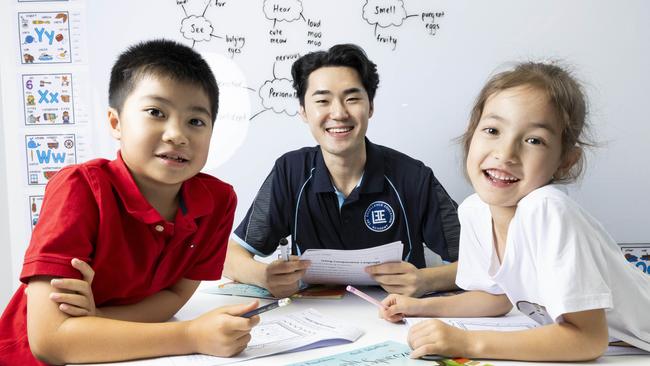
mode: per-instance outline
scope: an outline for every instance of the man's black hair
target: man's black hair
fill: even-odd
[[[153,75],[159,77],[166,77],[176,81],[193,83],[201,86],[209,99],[210,103],[210,111],[213,124],[217,116],[219,93],[217,82],[207,62],[196,52],[191,48],[177,42],[163,39],[157,39],[139,43],[131,46],[119,56],[112,68],[109,87],[109,105],[120,113],[126,99],[144,75]]]
[[[293,65],[291,71],[293,79],[293,85],[297,93],[301,107],[304,105],[305,94],[308,88],[308,79],[310,74],[314,71],[322,67],[333,66],[341,66],[350,67],[356,70],[367,93],[372,106],[373,101],[379,82],[379,77],[377,71],[376,64],[369,60],[363,49],[356,45],[352,44],[340,44],[331,47],[329,50],[312,52],[305,55],[296,60]]]

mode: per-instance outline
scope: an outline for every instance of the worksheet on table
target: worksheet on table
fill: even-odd
[[[312,307],[303,311],[277,317],[269,316],[269,319],[262,322],[251,331],[251,340],[245,350],[237,356],[226,358],[195,354],[191,355],[165,357],[116,363],[115,366],[151,366],[155,365],[174,366],[204,366],[223,365],[284,352],[292,352],[353,342],[363,335],[363,330],[343,324],[334,319],[326,317]]]

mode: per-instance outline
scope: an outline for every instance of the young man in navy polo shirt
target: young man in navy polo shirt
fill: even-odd
[[[111,73],[108,117],[113,136],[120,141],[120,151],[114,161],[99,159],[64,168],[53,177],[47,186],[39,222],[35,228],[25,258],[21,279],[23,283],[11,300],[0,320],[0,365],[31,365],[102,362],[180,354],[203,353],[221,356],[230,356],[243,350],[250,339],[250,331],[260,317],[248,319],[237,316],[256,307],[256,303],[215,309],[192,321],[164,323],[188,301],[201,280],[214,280],[220,277],[236,204],[236,196],[231,186],[211,176],[199,173],[206,161],[218,104],[218,86],[208,64],[192,49],[174,42],[160,40],[142,43],[130,48],[119,57]]]
[[[291,70],[300,105],[300,113],[319,145],[290,152],[279,158],[260,189],[246,216],[231,237],[224,272],[229,277],[240,282],[250,283],[266,288],[275,296],[284,297],[297,291],[300,280],[309,264],[294,257],[288,262],[277,260],[269,264],[254,260],[254,255],[268,256],[275,251],[280,239],[292,235],[292,253],[299,255],[309,248],[361,249],[399,241],[404,243],[403,262],[368,267],[367,271],[388,292],[418,296],[430,291],[455,288],[456,263],[426,269],[423,243],[447,261],[457,260],[459,229],[455,203],[434,176],[432,171],[422,163],[394,150],[371,143],[365,136],[369,119],[373,113],[373,100],[379,80],[375,64],[368,59],[362,49],[353,45],[337,45],[326,51],[309,53],[296,61]]]

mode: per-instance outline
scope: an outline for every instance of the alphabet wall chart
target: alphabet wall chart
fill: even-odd
[[[21,119],[16,125],[23,137],[19,140],[24,152],[14,157],[24,162],[22,172],[16,179],[22,181],[22,193],[26,208],[23,222],[28,229],[20,239],[23,249],[29,241],[29,234],[38,221],[43,200],[44,189],[48,181],[65,166],[85,161],[94,157],[88,116],[92,113],[90,92],[85,23],[85,1],[28,1],[17,1],[15,16],[17,28],[16,59],[18,73],[17,82],[21,102],[19,106]]]

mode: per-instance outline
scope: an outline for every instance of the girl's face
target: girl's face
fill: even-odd
[[[472,136],[466,163],[466,168],[473,187],[482,200],[494,208],[508,208],[514,211],[519,200],[534,190],[549,183],[561,165],[562,137],[558,120],[546,94],[538,89],[528,86],[520,86],[501,91],[490,96],[487,100],[477,127]]]

